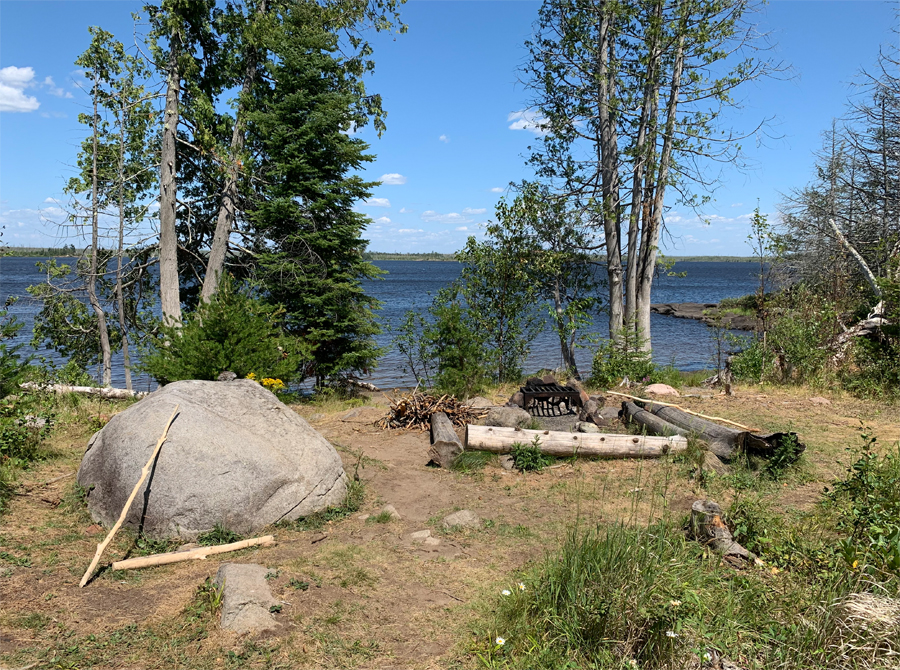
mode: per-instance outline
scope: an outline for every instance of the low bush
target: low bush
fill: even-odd
[[[247,286],[237,287],[226,278],[213,301],[199,305],[196,311],[186,316],[180,327],[163,327],[141,357],[141,369],[163,384],[185,379],[215,380],[224,371],[231,371],[241,378],[254,374],[257,378],[289,381],[305,375],[304,367],[311,359],[311,353],[298,339],[286,335],[282,326],[283,310],[258,300]]]
[[[555,459],[541,451],[539,437],[535,436],[533,442],[529,444],[516,443],[512,445],[511,456],[516,468],[522,471],[540,471],[545,467],[552,465]]]

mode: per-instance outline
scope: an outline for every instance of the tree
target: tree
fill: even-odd
[[[529,159],[542,179],[547,180],[604,234],[589,246],[593,251],[605,246],[610,337],[617,343],[636,337],[650,346],[650,296],[669,186],[676,189],[682,201],[694,206],[702,202],[687,190],[691,184],[707,189],[714,182],[702,174],[705,161],[737,161],[741,154],[735,133],[720,131],[720,116],[733,103],[732,91],[742,83],[773,72],[774,64],[747,54],[753,31],[741,23],[749,4],[741,0],[658,0],[614,2],[610,0],[544,0],[533,40],[526,43],[531,55],[525,71],[544,138]],[[622,260],[623,240],[627,240],[627,267]],[[621,229],[627,220],[626,236]]]
[[[505,231],[504,238],[510,243],[518,246],[517,253],[527,260],[525,267],[526,280],[533,287],[537,296],[547,301],[551,325],[559,340],[563,366],[576,377],[580,378],[575,356],[578,332],[592,323],[592,313],[598,311],[601,303],[598,294],[597,265],[585,248],[589,247],[589,231],[584,213],[570,208],[566,200],[551,192],[547,186],[532,182],[523,182],[518,188],[518,192],[511,205],[501,201],[497,209],[499,227]]]

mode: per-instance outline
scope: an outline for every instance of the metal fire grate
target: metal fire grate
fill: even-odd
[[[534,410],[543,411],[543,416],[553,416],[564,404],[566,408],[566,413],[570,413],[572,409],[572,401],[580,402],[580,391],[574,387],[555,384],[542,384],[521,387],[519,391],[523,392],[525,408],[535,414]]]

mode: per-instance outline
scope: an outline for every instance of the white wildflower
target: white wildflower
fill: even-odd
[[[497,646],[501,646],[505,645],[506,640],[503,638],[498,636],[495,640],[495,642]]]
[[[670,630],[671,631],[666,631],[665,635],[670,638],[674,638],[678,636],[679,635],[675,632]]]
[[[505,589],[501,591],[501,593],[503,596],[507,596],[511,595],[511,591],[507,589]]]

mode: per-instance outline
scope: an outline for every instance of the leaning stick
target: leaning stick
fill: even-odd
[[[135,569],[180,562],[190,560],[205,559],[210,555],[225,553],[256,546],[266,547],[275,545],[274,536],[269,535],[261,537],[253,538],[228,544],[208,547],[202,547],[188,551],[172,552],[112,562],[112,570]]]
[[[179,411],[179,405],[176,405],[172,415],[166,425],[149,460],[143,468],[139,479],[127,501],[116,523],[103,541],[98,546],[94,557],[89,567],[80,581],[79,587],[83,588],[96,567],[103,552],[123,523],[128,512],[141,486],[148,475],[152,465],[158,454],[162,445],[166,440],[169,429]]]
[[[750,432],[758,432],[758,429],[752,428],[736,422],[720,417],[714,417],[690,410],[676,404],[655,400],[645,399],[622,393],[610,391],[607,391],[608,394],[624,397],[635,401],[649,403],[676,408],[686,413],[709,420],[724,422]]]

